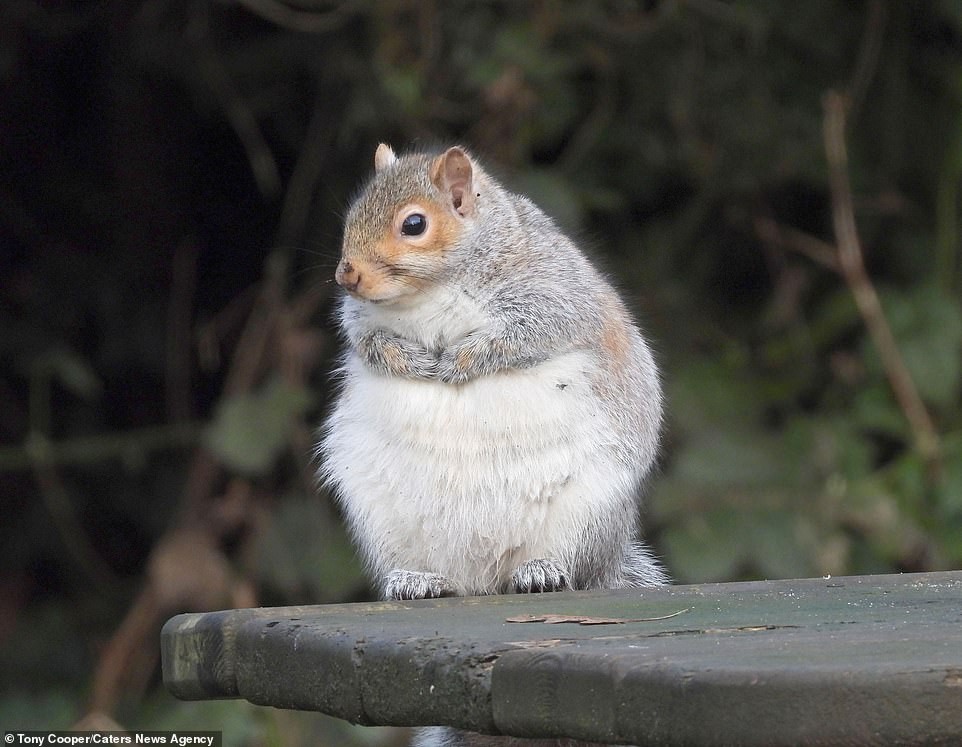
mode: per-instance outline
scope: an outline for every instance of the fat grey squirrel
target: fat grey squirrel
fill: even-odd
[[[338,498],[354,539],[384,598],[405,599],[463,595],[647,586],[667,583],[665,572],[637,538],[639,493],[657,455],[663,406],[659,378],[649,347],[614,289],[569,238],[529,199],[506,190],[463,148],[398,156],[384,143],[375,153],[375,174],[348,210],[336,279],[345,290],[338,314],[347,346],[340,370],[340,391],[318,446],[323,476]],[[432,744],[458,744],[458,734],[436,734]]]

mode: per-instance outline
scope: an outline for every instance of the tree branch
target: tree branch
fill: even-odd
[[[341,26],[350,15],[358,7],[358,2],[344,2],[325,12],[304,10],[291,7],[287,4],[278,0],[237,0],[237,2],[251,12],[287,30],[304,33],[321,33],[330,31]]]
[[[147,452],[151,451],[195,446],[200,437],[203,425],[199,422],[184,422],[172,424],[148,427],[120,432],[74,438],[58,442],[52,441],[37,433],[29,437],[23,445],[8,447],[0,447],[0,473],[28,470],[41,466],[62,466],[99,463],[111,459],[121,459],[133,461],[145,461]]]
[[[829,170],[833,225],[836,239],[839,270],[848,285],[874,344],[879,353],[886,376],[899,405],[910,425],[917,450],[933,471],[940,470],[940,441],[932,420],[920,396],[885,316],[877,293],[866,270],[855,220],[848,171],[847,151],[845,142],[846,110],[847,101],[841,94],[831,91],[825,97],[823,127],[824,141]]]

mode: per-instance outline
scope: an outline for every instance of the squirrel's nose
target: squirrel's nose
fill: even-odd
[[[335,279],[338,284],[347,290],[352,291],[356,290],[361,280],[361,274],[349,261],[342,259],[338,265],[335,274]]]

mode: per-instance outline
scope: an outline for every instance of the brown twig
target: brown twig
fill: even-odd
[[[199,11],[192,19],[188,27],[188,37],[195,55],[197,68],[202,79],[219,104],[247,155],[251,171],[261,193],[265,198],[272,199],[281,191],[281,178],[275,157],[261,130],[260,124],[248,101],[243,96],[222,59],[212,46],[207,31],[207,17]]]
[[[305,136],[287,187],[283,202],[276,240],[278,246],[285,247],[302,241],[310,212],[315,191],[323,173],[326,158],[330,150],[330,142],[333,131],[329,114],[329,102],[326,96],[319,93],[315,97],[314,105]]]
[[[588,47],[587,54],[591,70],[594,74],[596,84],[591,87],[595,92],[593,105],[585,118],[574,133],[558,160],[560,165],[567,168],[576,169],[584,162],[587,156],[608,131],[611,123],[617,114],[617,82],[608,52],[603,48]]]
[[[117,576],[90,540],[57,468],[50,464],[37,464],[35,468],[35,478],[39,493],[62,543],[78,568],[101,590],[113,589],[117,582]]]
[[[253,13],[287,30],[304,33],[321,33],[330,31],[341,26],[359,6],[360,2],[342,2],[325,12],[305,10],[291,7],[287,3],[276,0],[238,0],[238,3]]]
[[[855,120],[877,69],[883,40],[886,22],[886,8],[883,0],[871,0],[867,8],[866,27],[859,50],[855,68],[847,90],[849,100],[847,122],[850,126]]]
[[[221,345],[226,338],[237,331],[243,329],[252,308],[258,299],[260,288],[260,282],[252,284],[236,295],[208,321],[198,326],[195,336],[200,368],[207,373],[221,369]]]
[[[110,714],[114,711],[129,683],[140,678],[146,670],[153,668],[152,660],[139,655],[142,650],[151,650],[148,641],[154,636],[165,615],[190,609],[215,608],[218,598],[221,605],[232,603],[224,596],[243,586],[232,585],[228,563],[220,548],[222,537],[237,529],[234,525],[222,526],[212,518],[215,488],[224,471],[215,456],[203,448],[198,448],[194,455],[181,499],[180,514],[175,524],[154,546],[146,582],[103,651],[94,674],[90,710]],[[255,386],[269,357],[265,353],[270,337],[283,311],[282,269],[269,263],[259,297],[236,346],[222,396],[227,397],[245,393]],[[243,596],[245,605],[256,604],[254,594]]]
[[[203,525],[175,528],[155,544],[150,556],[145,583],[120,624],[103,649],[93,678],[89,706],[92,712],[112,714],[123,697],[142,693],[157,663],[158,649],[148,641],[155,640],[161,622],[169,615],[187,610],[205,611],[230,606],[250,605],[257,602],[248,595],[245,584],[235,576],[229,562],[221,549],[213,526],[215,522],[210,521]]]
[[[153,633],[160,610],[152,586],[148,585],[144,587],[128,610],[119,626],[101,653],[97,668],[94,673],[89,704],[89,711],[106,714],[113,713],[122,692],[119,684],[125,680],[125,675],[135,668],[132,663],[136,657],[151,649],[142,644]]]
[[[136,679],[151,662],[138,656],[138,652],[149,646],[164,616],[173,612],[205,607],[203,595],[220,593],[227,577],[227,564],[220,549],[222,538],[230,530],[215,525],[210,516],[216,488],[223,474],[222,464],[207,449],[200,447],[195,450],[181,497],[179,515],[174,524],[156,544],[152,553],[152,566],[145,583],[121,624],[105,646],[94,673],[90,704],[91,710],[109,714],[114,711],[130,678]],[[269,263],[265,279],[261,283],[258,299],[250,313],[232,357],[222,395],[228,397],[245,393],[255,386],[269,357],[265,353],[272,330],[281,311],[283,288],[279,268]],[[178,562],[181,570],[172,574],[157,571]],[[198,568],[206,568],[209,572],[201,573]]]
[[[283,312],[288,258],[283,250],[275,250],[267,259],[259,295],[248,320],[236,344],[230,368],[223,387],[222,397],[232,397],[251,391],[258,382],[264,369],[265,355],[276,331],[277,322]]]
[[[194,241],[185,241],[174,250],[170,298],[168,304],[166,346],[166,400],[168,420],[172,422],[187,421],[192,415],[191,396],[191,322],[194,295],[196,288],[198,247]]]
[[[180,513],[172,528],[155,544],[146,583],[104,650],[93,679],[91,707],[100,712],[112,713],[122,693],[152,668],[152,662],[137,655],[155,633],[164,615],[178,610],[211,608],[214,604],[254,605],[257,598],[250,586],[233,578],[222,547],[223,537],[236,532],[238,521],[247,519],[246,503],[235,521],[218,520],[217,504],[230,502],[227,497],[217,501],[214,492],[225,471],[215,456],[203,447],[195,451],[181,498]],[[271,369],[286,372],[296,385],[306,385],[305,360],[312,361],[310,339],[298,346],[296,337],[309,334],[302,328],[329,292],[315,283],[293,299],[289,299],[288,277],[292,258],[286,245],[295,243],[304,233],[313,191],[322,172],[328,131],[322,101],[318,99],[304,146],[288,188],[278,235],[282,245],[269,254],[261,282],[247,295],[229,305],[230,312],[210,325],[202,338],[215,348],[221,327],[239,325],[241,311],[247,315],[235,344],[220,397],[234,397],[251,391]],[[310,432],[302,423],[295,430],[297,448],[309,453]],[[250,492],[247,481],[236,480],[227,495]],[[305,484],[313,481],[309,462],[301,466]]]
[[[809,234],[781,224],[773,219],[766,217],[756,216],[753,221],[756,234],[759,239],[772,246],[780,249],[794,251],[803,255],[823,266],[836,272],[841,272],[837,257],[837,251],[836,247]]]
[[[38,2],[34,0],[5,0],[0,9],[0,17],[6,15],[15,22],[23,24],[26,28],[49,38],[58,38],[74,34],[87,28],[94,22],[105,15],[109,7],[107,3],[88,3],[78,6],[78,11],[65,10],[65,7]]]
[[[77,437],[60,441],[49,440],[38,431],[34,432],[23,445],[0,447],[0,472],[17,472],[43,467],[58,467],[100,463],[111,460],[144,461],[150,452],[193,446],[199,439],[202,427],[201,422],[186,422],[167,425],[154,426],[98,435]]]
[[[880,356],[885,373],[896,399],[912,430],[916,448],[931,470],[937,474],[940,467],[940,441],[933,422],[920,396],[891,330],[874,286],[866,270],[855,220],[849,176],[845,134],[847,101],[843,95],[833,91],[825,95],[823,129],[826,156],[828,162],[833,224],[836,241],[839,270],[848,285],[871,338]]]

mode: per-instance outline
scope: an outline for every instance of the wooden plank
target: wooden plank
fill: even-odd
[[[525,736],[566,736],[599,741],[653,744],[962,744],[962,572],[934,573],[683,586],[656,589],[505,596],[229,611],[176,616],[162,632],[164,679],[172,693],[186,699],[241,697],[261,705],[321,711],[362,724],[405,725],[445,724],[478,731]],[[591,624],[510,621],[548,615],[629,621]]]

